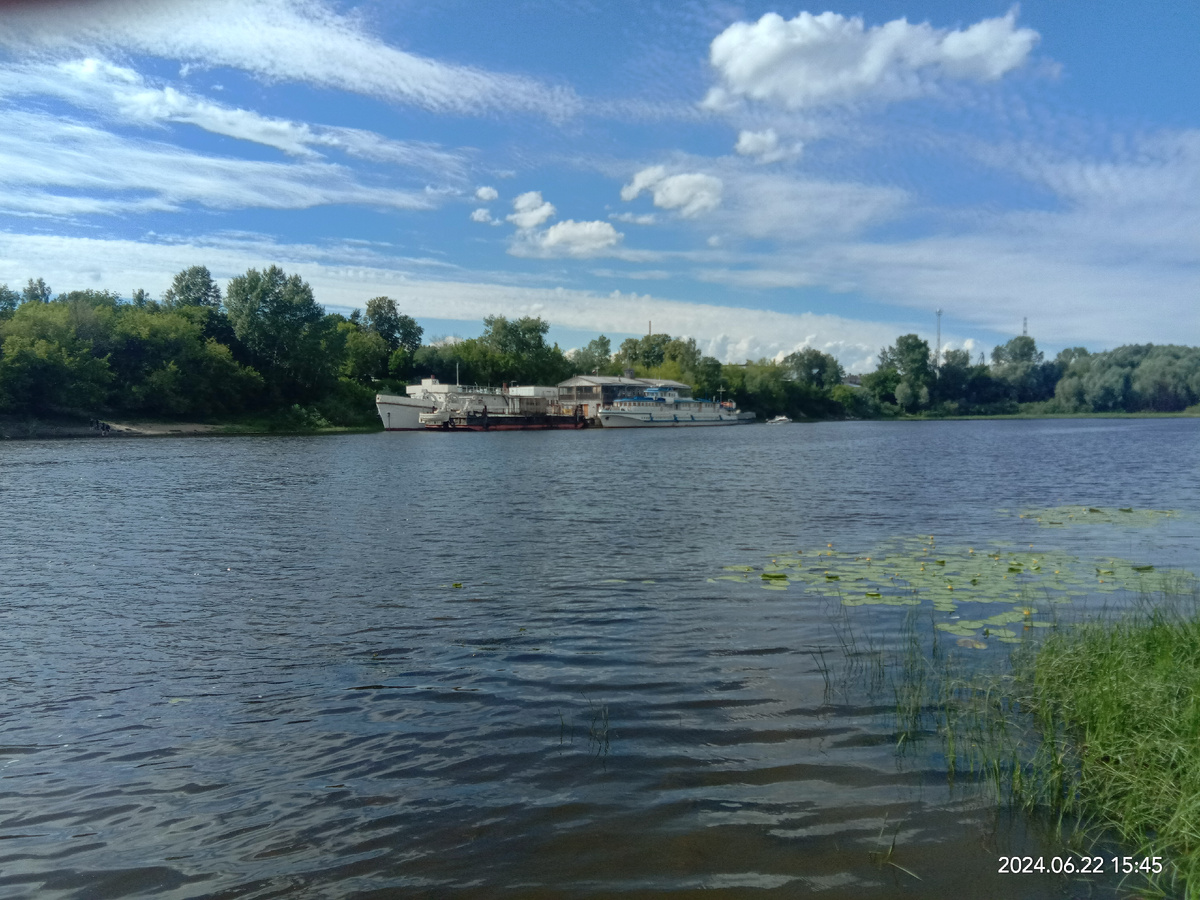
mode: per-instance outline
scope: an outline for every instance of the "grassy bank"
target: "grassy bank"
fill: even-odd
[[[968,666],[954,648],[936,639],[931,648],[914,634],[908,652],[893,662],[898,751],[903,755],[928,736],[939,738],[951,779],[967,779],[990,789],[998,803],[1021,809],[1056,830],[1066,845],[1081,854],[1103,852],[1106,873],[1112,874],[1111,854],[1132,855],[1135,863],[1161,856],[1162,874],[1144,870],[1128,873],[1127,883],[1145,893],[1200,898],[1200,596],[1190,591],[1143,596],[1136,608],[1119,616],[1103,616],[1072,625],[1061,623],[1035,638],[1029,632],[999,671]]]
[[[1017,788],[1026,805],[1039,805],[1115,835],[1138,856],[1166,856],[1170,878],[1191,897],[1200,896],[1200,620],[1193,606],[1186,614],[1176,605],[1150,607],[1117,622],[1092,622],[1052,634],[1034,654],[1016,661],[1017,683],[1034,720],[1039,741],[1027,777]]]

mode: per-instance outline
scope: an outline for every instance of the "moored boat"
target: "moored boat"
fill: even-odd
[[[440,383],[437,378],[422,378],[421,383],[407,386],[405,396],[390,394],[376,394],[377,411],[387,431],[426,430],[426,425],[420,421],[420,416],[448,407],[453,408],[475,401],[497,405],[497,398],[501,396],[501,390],[497,388]]]
[[[766,421],[766,424],[787,424],[792,422],[792,419],[785,415],[778,415]]]
[[[684,427],[746,424],[755,421],[755,413],[738,410],[733,403],[692,398],[687,388],[648,387],[640,396],[628,397],[616,400],[599,411],[598,417],[602,426],[608,428],[649,427]]]
[[[591,424],[580,405],[569,411],[547,402],[545,398],[502,395],[498,398],[489,398],[490,404],[471,399],[455,407],[447,406],[419,416],[420,424],[427,429],[481,431],[572,429],[586,428]]]

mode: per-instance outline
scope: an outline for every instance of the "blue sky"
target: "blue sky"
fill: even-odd
[[[1200,344],[1200,62],[1200,4],[878,2],[844,7],[712,2],[338,2],[331,0],[92,0],[0,4],[0,283],[44,277],[56,291],[91,287],[162,294],[176,270],[203,263],[221,280],[274,262],[303,275],[329,309],[343,312],[385,293],[437,335],[477,335],[485,314],[542,315],[565,349],[603,332],[618,340],[647,329],[695,337],[705,350],[727,361],[777,356],[808,345],[836,354],[851,370],[868,371],[880,346],[911,330],[932,340],[939,307],[945,344],[981,352],[1021,331],[1023,317],[1044,350],[1082,344],[1096,350],[1131,342]]]

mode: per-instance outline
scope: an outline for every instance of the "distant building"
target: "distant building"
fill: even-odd
[[[649,379],[619,376],[580,375],[558,384],[558,401],[565,408],[583,404],[585,417],[596,417],[602,407],[608,406],[618,399],[641,396],[648,387],[664,387],[678,391],[681,397],[691,397],[691,386],[676,381],[664,379]]]
[[[856,374],[850,374],[852,375],[847,375],[843,378],[842,383],[855,388],[862,388],[861,380],[861,376]]]

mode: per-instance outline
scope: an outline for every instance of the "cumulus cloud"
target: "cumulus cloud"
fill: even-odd
[[[507,220],[513,223],[520,229],[532,229],[538,227],[554,215],[556,211],[555,207],[544,199],[539,191],[531,191],[522,194],[515,198],[513,202],[514,213],[507,216]]]
[[[715,38],[710,47],[710,61],[721,81],[705,98],[705,106],[720,109],[741,98],[777,104],[792,110],[848,102],[868,97],[896,99],[918,95],[939,79],[996,80],[1024,63],[1040,35],[1030,28],[1017,28],[1015,8],[1004,16],[981,21],[963,30],[936,29],[927,23],[913,24],[902,18],[867,29],[861,17],[846,17],[829,11],[816,16],[804,11],[791,20],[769,12],[754,23],[736,22]]]
[[[766,163],[776,162],[791,157],[799,156],[803,149],[803,143],[798,141],[789,146],[781,146],[778,135],[772,127],[760,132],[741,130],[734,150],[741,155],[756,158],[757,162]]]
[[[478,223],[489,224],[493,222],[492,216],[489,210],[485,208],[478,208],[470,214],[470,220]]]
[[[476,199],[485,202],[489,202],[497,200],[499,196],[498,192],[495,188],[487,186],[481,186],[476,190],[475,195]]]
[[[634,200],[643,190],[650,190],[655,206],[665,209],[677,209],[682,216],[690,218],[715,209],[721,202],[723,183],[720,178],[700,173],[688,173],[668,176],[664,166],[653,166],[637,172],[629,184],[622,187],[621,196],[624,201]]]
[[[98,113],[107,120],[153,128],[168,122],[188,124],[216,134],[272,147],[292,156],[316,158],[321,155],[315,148],[329,148],[360,158],[422,169],[457,179],[463,176],[464,162],[461,156],[427,144],[391,140],[362,129],[315,125],[262,115],[251,110],[227,106],[170,86],[152,86],[138,71],[97,58],[91,57],[63,62],[0,66],[0,97],[41,96],[63,100],[78,108]]]
[[[329,0],[102,0],[83,3],[67,0],[7,5],[0,23],[0,45],[17,54],[59,52],[80,55],[102,50],[118,53],[132,52],[181,61],[186,66],[231,66],[270,81],[297,81],[444,112],[475,113],[498,109],[538,112],[557,117],[574,114],[581,104],[569,89],[544,85],[530,78],[447,64],[393,48],[365,29],[362,18],[340,15]]]
[[[579,257],[595,255],[615,246],[624,237],[609,222],[597,221],[577,222],[573,220],[566,220],[549,227],[539,238],[539,246],[551,254],[563,254]]]

